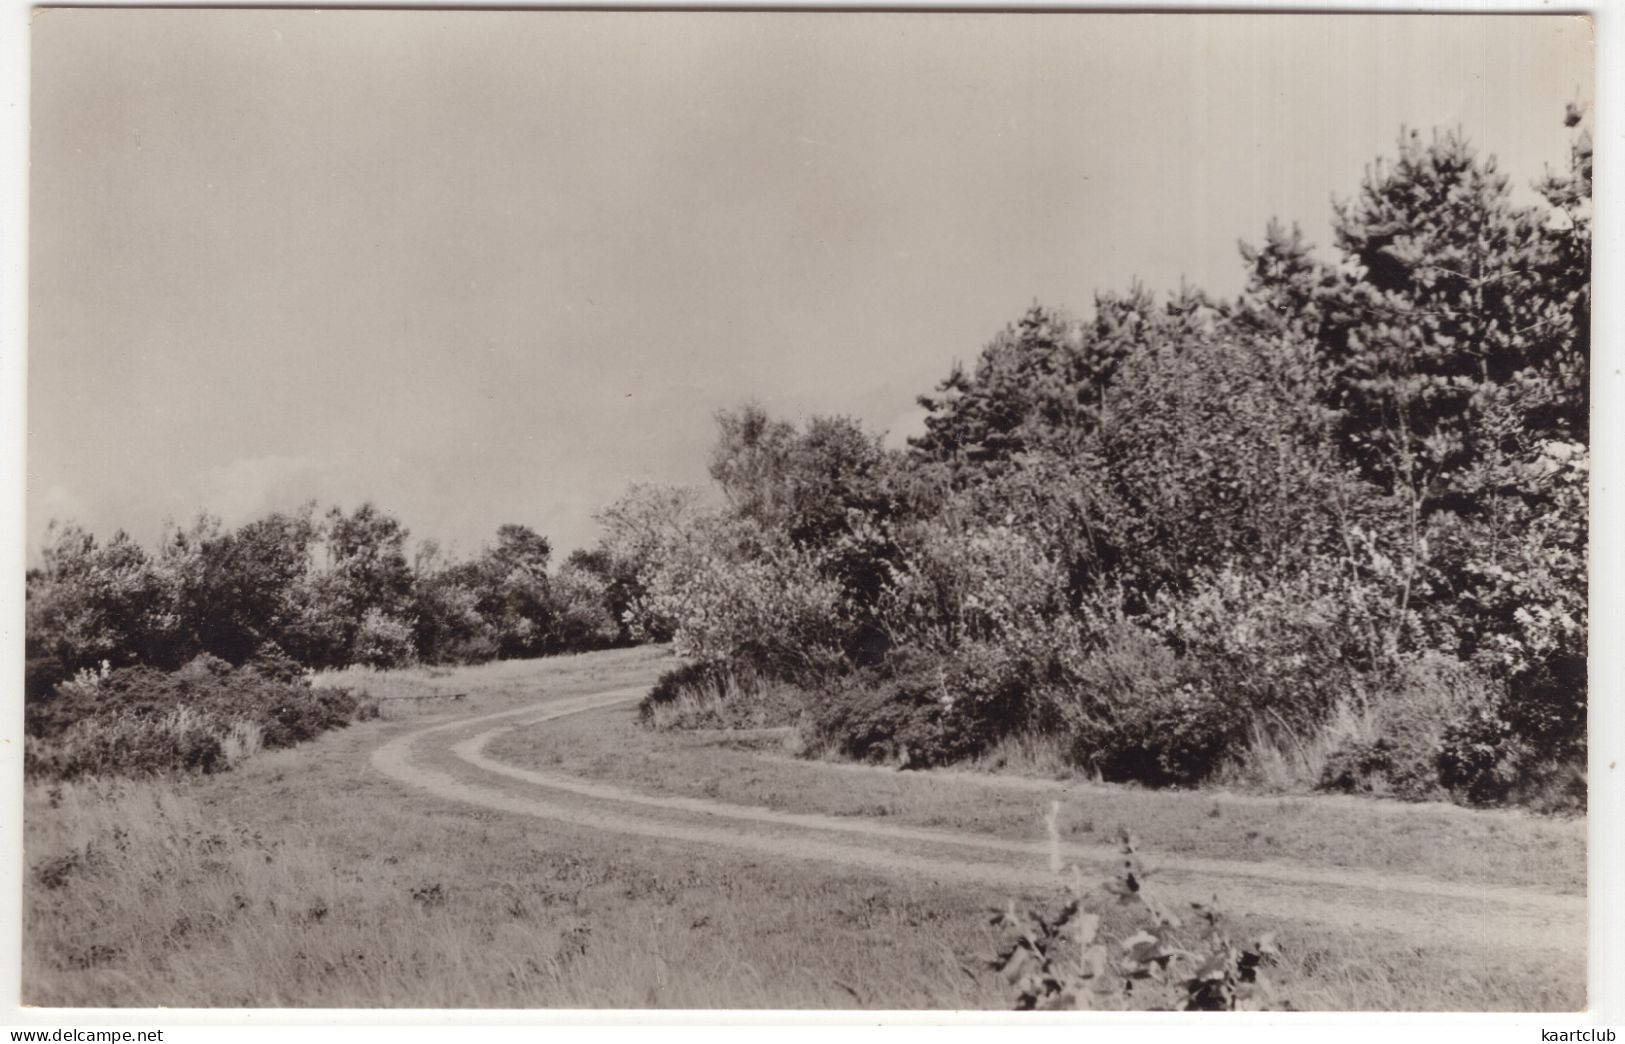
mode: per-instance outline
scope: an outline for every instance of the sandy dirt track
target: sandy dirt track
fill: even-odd
[[[898,825],[859,818],[792,813],[690,797],[651,794],[561,774],[517,768],[491,759],[484,751],[498,735],[575,714],[615,707],[642,698],[644,687],[617,689],[438,724],[404,733],[373,751],[372,764],[391,779],[469,805],[624,835],[732,850],[755,857],[812,861],[921,880],[986,887],[992,899],[1014,891],[1057,892],[1061,884],[1049,865],[1049,845]],[[1217,900],[1226,911],[1396,935],[1419,942],[1452,943],[1468,948],[1538,949],[1571,956],[1586,950],[1586,899],[1519,888],[1469,885],[1423,877],[1285,863],[1154,856],[1147,861],[1157,870],[1150,884],[1165,900]],[[1112,846],[1064,845],[1063,858],[1089,871],[1109,867],[1117,858]]]

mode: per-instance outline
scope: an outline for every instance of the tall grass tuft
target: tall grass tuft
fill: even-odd
[[[690,729],[765,729],[795,724],[802,712],[801,693],[788,683],[772,679],[746,664],[688,663],[664,673],[639,706],[639,721],[655,730]]]

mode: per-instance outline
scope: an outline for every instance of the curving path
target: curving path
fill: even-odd
[[[851,818],[788,812],[689,797],[650,794],[562,774],[518,768],[492,759],[485,751],[498,735],[564,717],[637,701],[647,690],[636,686],[433,725],[403,734],[373,751],[373,766],[398,782],[471,805],[618,834],[729,849],[768,858],[806,860],[930,881],[981,886],[1001,895],[1013,891],[1048,891],[1059,888],[1047,845]],[[1451,942],[1469,948],[1538,949],[1572,957],[1586,953],[1586,899],[1516,888],[1460,884],[1418,876],[1318,867],[1292,863],[1171,857],[1154,860],[1153,886],[1170,899],[1215,899],[1227,911],[1395,934],[1420,943]],[[1106,868],[1117,861],[1113,846],[1062,845],[1063,858],[1086,868]]]

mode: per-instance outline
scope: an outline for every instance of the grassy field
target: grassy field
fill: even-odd
[[[677,793],[793,812],[820,812],[1029,840],[1041,836],[1049,799],[1060,799],[1062,835],[1077,840],[1110,840],[1122,826],[1153,842],[1158,853],[1248,860],[1294,860],[1311,864],[1421,874],[1453,881],[1538,886],[1569,894],[1585,893],[1585,821],[1542,817],[1519,811],[1477,811],[1446,804],[1406,804],[1332,795],[1272,797],[1205,791],[1174,792],[985,774],[899,771],[889,768],[801,761],[784,753],[793,738],[773,733],[737,738],[725,732],[656,732],[639,726],[631,709],[571,717],[501,737],[491,748],[492,757],[515,765],[547,769],[664,793]]]
[[[545,695],[555,697],[652,679],[670,661],[660,651],[639,650],[537,663],[495,664],[447,675],[418,671],[385,678],[349,674],[342,683],[370,685],[380,697],[469,691],[467,701],[405,700],[385,706],[385,721],[358,725],[299,749],[262,755],[229,774],[187,784],[108,784],[29,788],[27,801],[24,1002],[44,1006],[838,1007],[871,1004],[950,1008],[1002,1006],[995,980],[965,975],[958,955],[989,947],[979,896],[855,875],[835,879],[795,866],[771,868],[699,852],[653,853],[634,840],[472,811],[400,788],[370,770],[366,753],[402,727]]]
[[[645,649],[447,671],[353,672],[323,681],[359,686],[385,701],[383,715],[292,750],[259,755],[230,773],[184,784],[88,784],[27,791],[24,998],[29,1005],[930,1008],[1006,1008],[1008,989],[984,964],[999,942],[987,908],[1056,896],[1018,888],[997,891],[633,837],[462,805],[386,779],[368,761],[379,745],[423,726],[650,681],[672,661],[660,650]],[[1063,794],[1070,835],[1103,834],[1124,821],[1157,851],[1426,873],[1440,879],[1583,889],[1583,823],[1317,798],[1282,801],[1090,788]],[[628,708],[613,708],[512,731],[491,747],[492,755],[641,789],[1030,839],[1041,838],[1039,785],[797,764],[772,747],[781,739],[660,734],[634,726]],[[1243,917],[1236,934],[1280,928],[1286,954],[1276,979],[1297,1008],[1573,1009],[1583,1006],[1585,955],[1478,953],[1383,934]]]

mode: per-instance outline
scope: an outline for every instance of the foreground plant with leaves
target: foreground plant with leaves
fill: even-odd
[[[1230,938],[1215,904],[1191,903],[1190,927],[1146,892],[1147,870],[1141,862],[1135,839],[1124,830],[1120,835],[1121,869],[1101,886],[1091,890],[1076,864],[1065,869],[1070,897],[1056,913],[1017,910],[1013,900],[990,921],[1015,936],[990,964],[1015,988],[1017,1010],[1171,1010],[1196,1011],[1264,1010],[1291,1006],[1278,1000],[1262,970],[1280,955],[1271,932],[1244,946]],[[1133,908],[1144,925],[1131,934],[1115,939],[1103,932],[1103,916],[1111,906]],[[1057,823],[1058,802],[1048,815],[1053,869],[1062,871]]]

